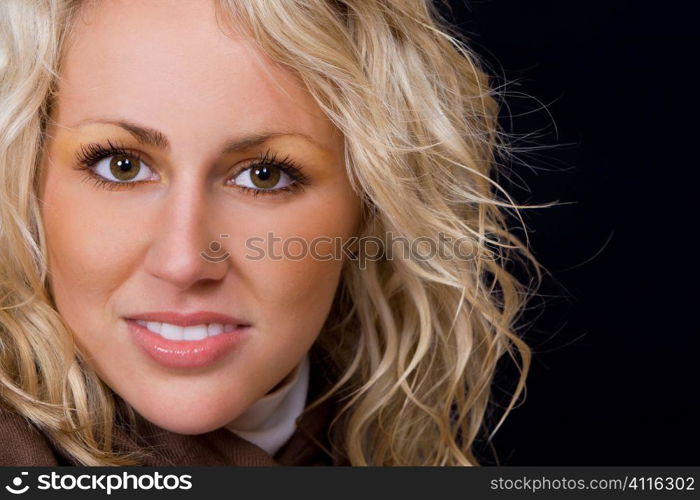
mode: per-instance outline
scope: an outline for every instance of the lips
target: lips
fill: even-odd
[[[142,351],[158,364],[168,368],[198,368],[210,366],[240,345],[248,335],[250,328],[249,324],[231,316],[209,312],[200,312],[189,314],[170,312],[154,312],[131,315],[125,319],[133,341]]]

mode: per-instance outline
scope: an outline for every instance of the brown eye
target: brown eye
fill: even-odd
[[[250,179],[255,186],[261,189],[273,189],[279,181],[281,174],[279,168],[273,166],[265,165],[263,166],[255,167],[251,168]]]
[[[285,172],[281,168],[271,164],[258,164],[245,169],[235,177],[234,183],[241,186],[254,190],[265,191],[276,191],[294,184],[294,180]]]
[[[122,153],[106,155],[101,159],[96,161],[91,165],[85,167],[92,170],[95,176],[109,183],[116,184],[133,184],[147,180],[153,176],[153,172],[147,164],[140,160],[138,156]]]
[[[129,181],[134,179],[138,174],[141,169],[140,160],[124,155],[115,155],[111,157],[109,168],[110,166],[110,171],[114,177],[120,181]]]

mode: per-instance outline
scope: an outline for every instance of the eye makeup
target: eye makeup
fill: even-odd
[[[86,145],[81,145],[75,156],[75,164],[73,168],[85,173],[85,179],[93,181],[98,187],[110,190],[131,189],[140,184],[153,182],[151,181],[113,181],[96,172],[96,168],[101,161],[115,157],[121,157],[134,160],[142,168],[149,168],[148,161],[143,154],[136,150],[108,140],[106,145],[98,143],[90,143]],[[278,188],[258,188],[245,186],[227,181],[226,184],[253,196],[275,196],[301,190],[310,183],[308,176],[303,173],[302,168],[287,155],[280,159],[277,154],[268,149],[263,153],[259,154],[257,158],[253,159],[237,170],[231,179],[235,179],[246,171],[264,172],[268,173],[278,171],[291,179],[288,185]]]

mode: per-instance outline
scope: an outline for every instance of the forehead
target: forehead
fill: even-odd
[[[317,136],[328,132],[328,122],[298,77],[281,66],[273,63],[246,38],[224,33],[219,24],[213,2],[202,0],[111,0],[86,3],[77,15],[63,59],[55,119],[65,126],[93,118],[121,118],[147,124],[173,134],[186,130],[189,135],[199,126],[207,125],[206,135],[219,126],[242,131],[286,127]]]

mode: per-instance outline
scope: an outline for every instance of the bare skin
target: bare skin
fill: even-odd
[[[248,40],[226,37],[216,25],[214,7],[198,0],[119,1],[90,3],[81,14],[66,53],[52,120],[41,185],[42,216],[48,244],[51,289],[58,309],[102,379],[144,417],[165,429],[184,434],[204,433],[226,425],[284,379],[294,369],[316,339],[329,312],[340,278],[342,259],[319,260],[307,255],[302,259],[251,260],[244,241],[272,233],[281,238],[296,236],[309,240],[321,236],[348,238],[358,229],[361,203],[351,188],[344,167],[343,139],[296,76],[254,51]],[[183,312],[214,311],[244,319],[252,326],[242,345],[208,367],[169,369],[153,361],[131,340],[125,320],[129,315],[161,310]],[[92,144],[107,148],[111,142],[129,151],[125,158],[133,167],[121,184],[97,185],[87,171],[76,169],[79,154]],[[277,186],[299,185],[283,172],[274,190],[253,196],[252,174],[241,172],[266,153],[291,159],[307,179],[301,189],[277,190]],[[224,152],[227,146],[251,134],[284,133],[240,150]],[[219,263],[202,258],[199,252],[211,250],[214,241],[230,256]],[[109,173],[114,157],[100,160],[93,167],[109,181],[120,180]],[[160,144],[145,144],[142,128],[159,131]]]

